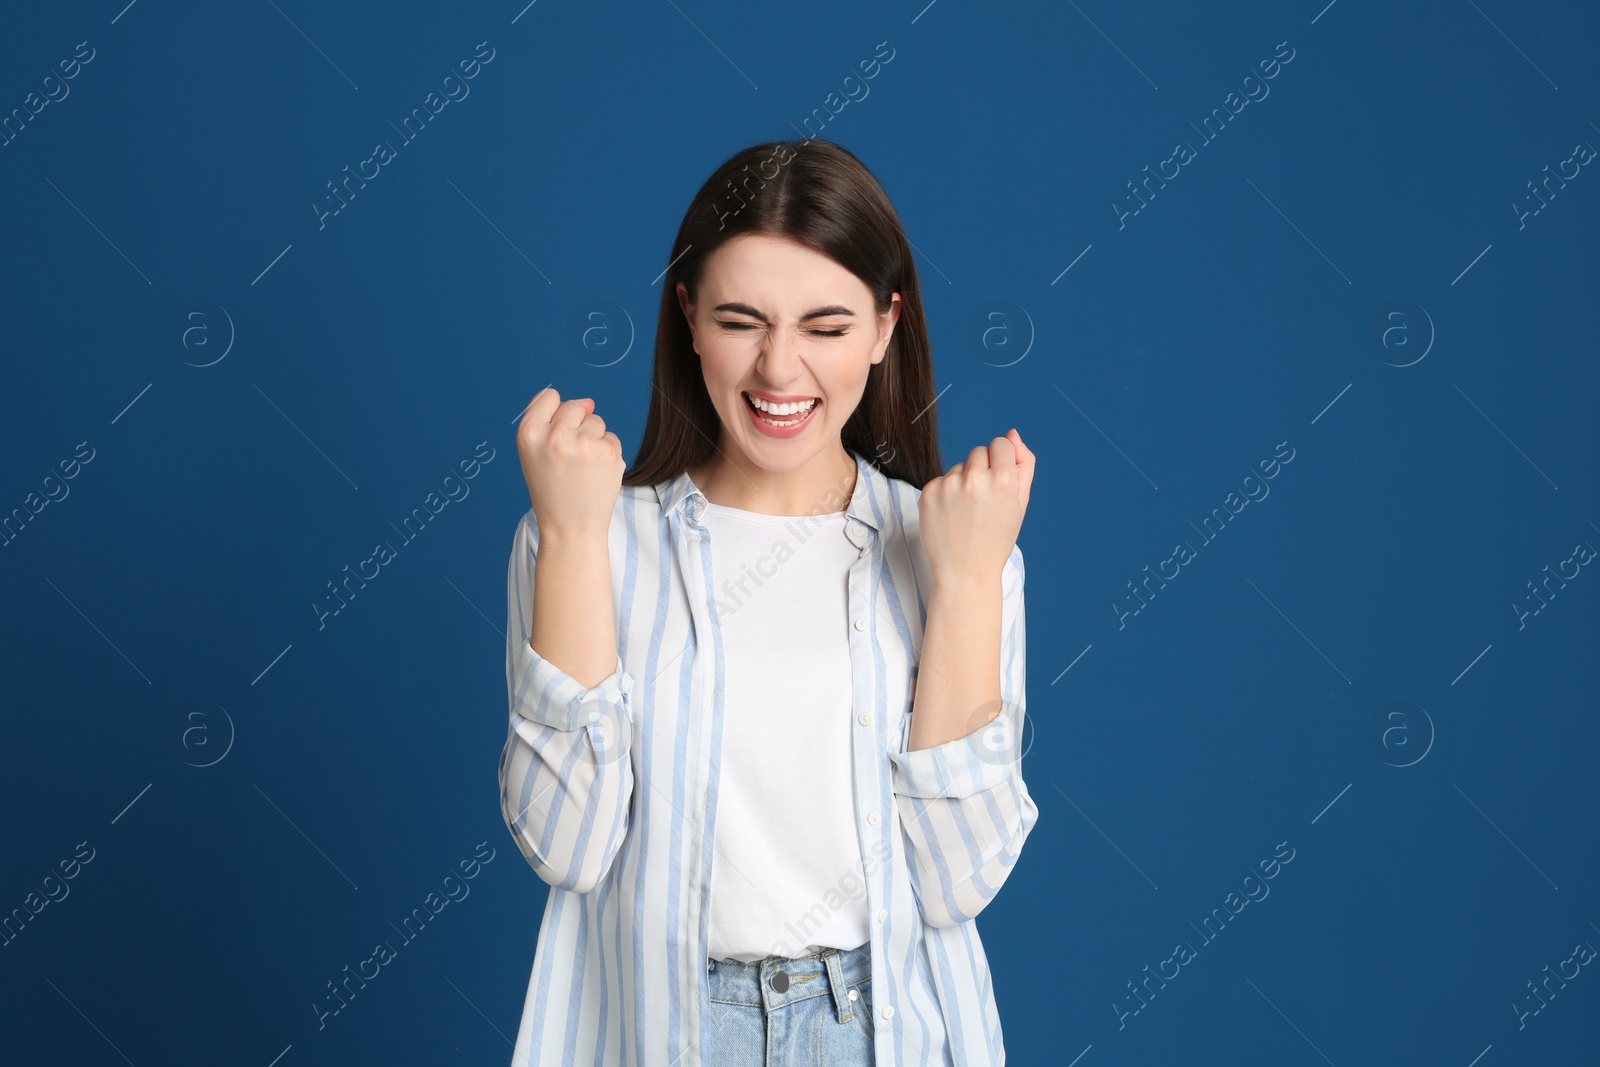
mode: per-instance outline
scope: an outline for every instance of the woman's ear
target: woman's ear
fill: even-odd
[[[675,289],[681,311],[685,317],[693,341],[696,335],[696,330],[694,318],[694,309],[688,298],[686,286],[683,282],[678,281]]]
[[[884,357],[902,309],[901,295],[897,292],[892,294],[890,308],[883,315],[879,316],[879,339],[870,363],[876,364],[881,362]]]

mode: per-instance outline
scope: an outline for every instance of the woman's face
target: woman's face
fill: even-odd
[[[708,258],[695,304],[689,304],[685,285],[678,283],[678,298],[689,325],[709,395],[723,424],[723,438],[717,446],[732,458],[742,455],[747,461],[770,471],[792,471],[839,445],[842,428],[862,397],[870,368],[883,359],[901,308],[900,294],[894,293],[889,311],[876,315],[871,293],[864,282],[835,261],[795,241],[763,234],[745,234],[726,241]],[[757,411],[750,398],[791,405],[776,412]]]

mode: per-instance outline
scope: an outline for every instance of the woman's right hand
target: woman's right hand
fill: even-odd
[[[606,535],[627,465],[619,439],[595,412],[592,398],[561,400],[555,388],[546,387],[530,401],[516,431],[518,454],[541,535],[575,539]]]

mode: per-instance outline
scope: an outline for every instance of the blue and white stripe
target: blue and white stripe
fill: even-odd
[[[619,631],[616,670],[590,690],[529,647],[537,525],[531,508],[516,528],[508,570],[508,735],[499,768],[503,815],[519,850],[550,887],[512,1064],[699,1066],[707,987],[705,966],[726,672],[703,495],[685,472],[653,487],[623,487],[609,529],[613,603]],[[846,532],[861,552],[849,575],[856,819],[862,852],[882,841],[892,856],[868,876],[877,1062],[883,1065],[1001,1065],[1006,1059],[988,964],[973,918],[993,899],[1011,870],[1038,815],[1019,770],[1026,694],[1022,551],[1014,547],[1002,574],[1001,721],[943,745],[905,751],[931,577],[920,540],[916,487],[886,475],[856,454],[858,474],[847,510]]]

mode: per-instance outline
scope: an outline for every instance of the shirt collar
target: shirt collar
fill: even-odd
[[[857,465],[857,476],[851,498],[845,510],[846,516],[878,531],[879,525],[872,504],[873,499],[882,500],[888,477],[853,450],[849,450]],[[691,517],[698,517],[708,500],[686,470],[674,477],[656,484],[656,489],[664,517],[680,507]]]

